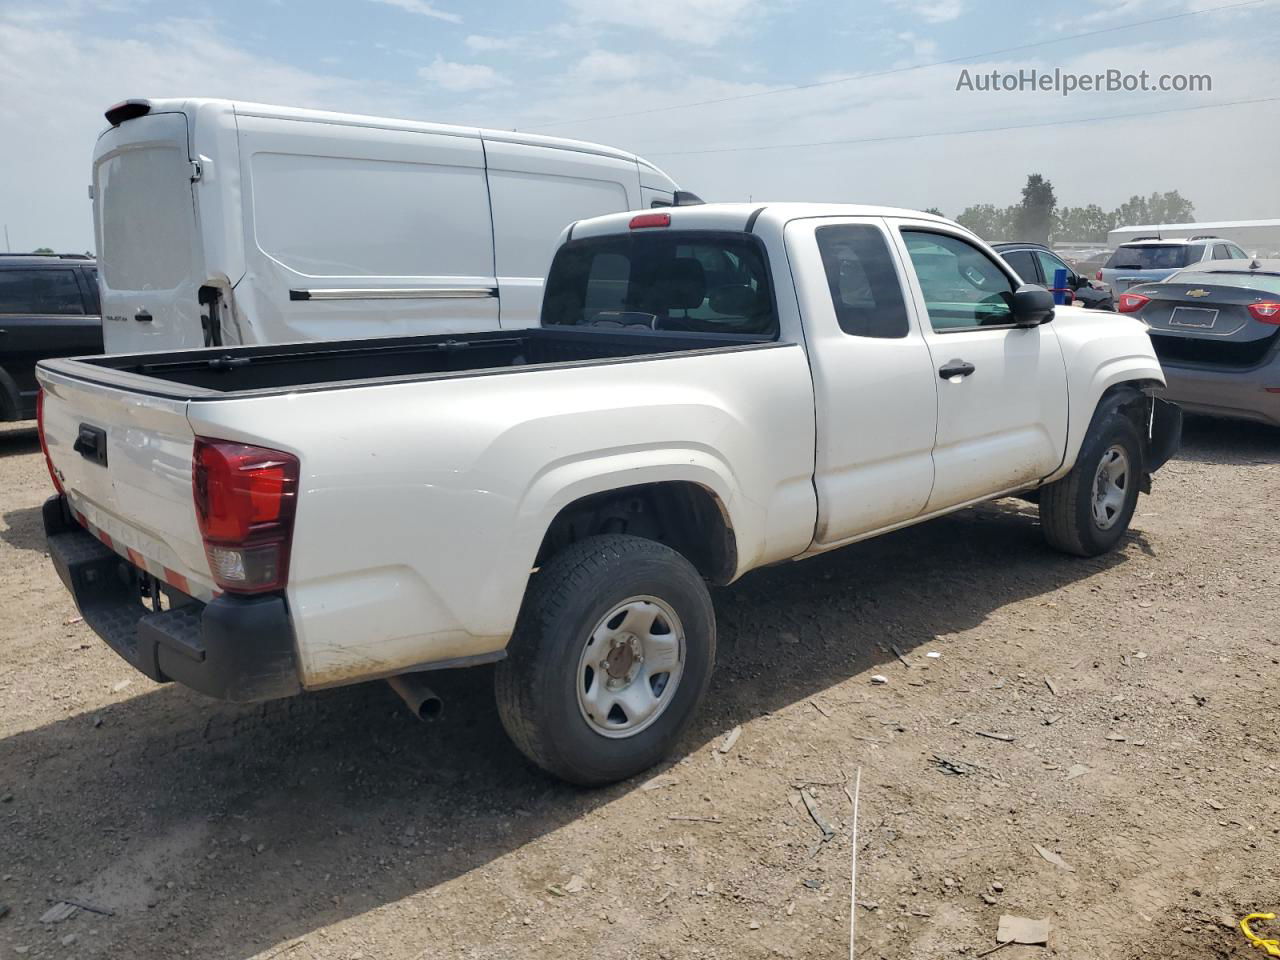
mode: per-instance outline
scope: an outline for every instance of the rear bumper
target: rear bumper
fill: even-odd
[[[43,516],[51,560],[65,586],[70,591],[85,621],[112,649],[136,669],[156,682],[176,681],[208,696],[241,703],[292,696],[301,690],[292,628],[284,596],[243,597],[219,596],[206,604],[170,591],[171,610],[151,612],[141,601],[141,582],[138,570],[70,519],[63,497],[54,497],[45,502]]]
[[[1262,367],[1240,371],[1223,371],[1161,363],[1168,383],[1164,395],[1184,408],[1187,412],[1249,420],[1280,426],[1280,393],[1268,393],[1266,387],[1280,387],[1280,361],[1273,360]]]

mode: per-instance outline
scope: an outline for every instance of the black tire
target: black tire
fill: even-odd
[[[536,765],[562,779],[582,786],[598,786],[628,778],[650,767],[668,755],[697,710],[709,684],[715,660],[715,617],[708,590],[697,570],[681,554],[658,542],[622,534],[587,537],[556,554],[532,577],[506,657],[496,667],[495,692],[501,721],[514,744]],[[650,725],[621,740],[602,735],[591,727],[578,704],[579,661],[592,630],[618,604],[644,595],[667,603],[684,627],[684,658],[682,672],[666,706]]]
[[[1099,407],[1087,431],[1075,466],[1067,475],[1041,489],[1039,512],[1043,533],[1049,544],[1062,551],[1080,556],[1096,556],[1111,550],[1125,535],[1134,511],[1144,470],[1144,444],[1135,423],[1111,402]],[[1104,456],[1114,448],[1122,449],[1129,465],[1122,504],[1105,528],[1094,514],[1094,483]]]

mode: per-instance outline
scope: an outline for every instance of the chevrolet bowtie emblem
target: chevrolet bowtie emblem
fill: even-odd
[[[1211,295],[1209,291],[1202,288],[1197,288],[1186,291],[1186,296],[1197,298],[1208,296]]]

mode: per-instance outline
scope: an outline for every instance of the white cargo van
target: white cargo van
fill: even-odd
[[[698,201],[644,159],[610,147],[558,138],[210,99],[128,100],[105,111],[111,126],[100,135],[95,149],[92,187],[106,349],[110,354],[205,346],[399,335],[459,333],[536,326],[542,286],[560,232],[572,221],[617,211]]]

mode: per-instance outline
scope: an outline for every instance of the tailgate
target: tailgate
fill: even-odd
[[[43,428],[49,454],[76,517],[117,553],[184,592],[207,602],[214,594],[194,507],[191,464],[194,434],[186,416],[187,400],[152,396],[77,378],[41,367],[37,374],[44,391]]]

